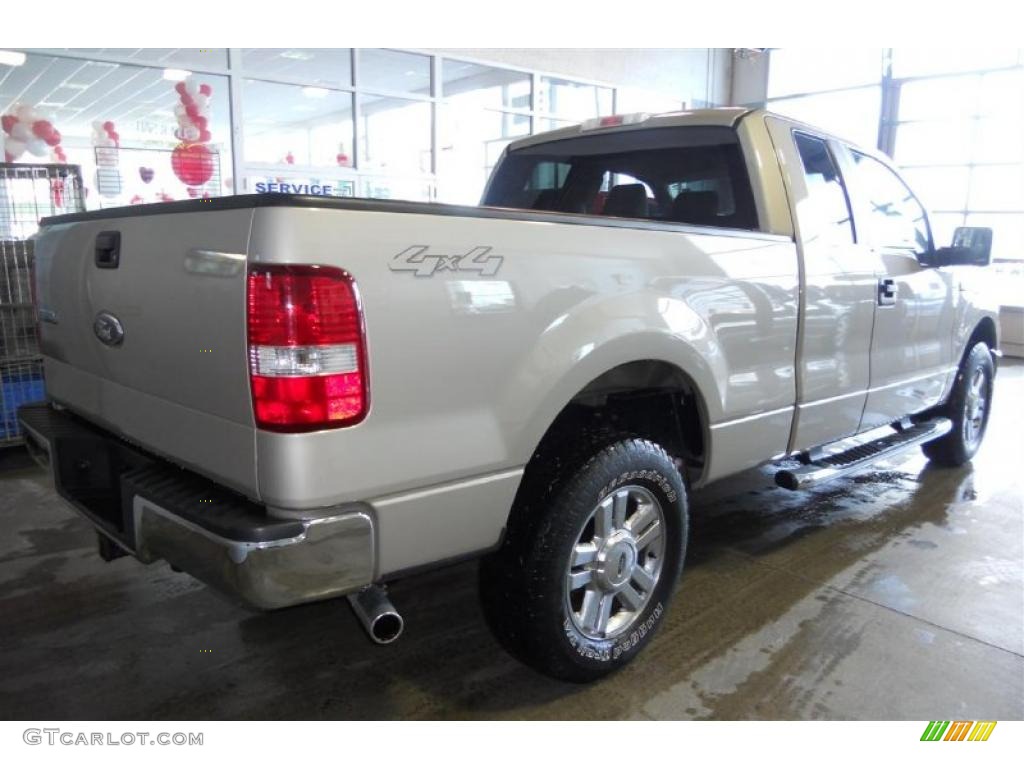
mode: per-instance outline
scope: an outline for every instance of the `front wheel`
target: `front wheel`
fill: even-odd
[[[951,431],[944,436],[922,446],[922,450],[930,460],[940,465],[954,467],[968,462],[977,453],[986,431],[991,409],[995,368],[988,346],[980,341],[970,351],[961,365],[949,399],[939,414],[951,419],[953,426]]]
[[[643,439],[626,439],[597,450],[582,466],[540,486],[535,498],[522,499],[530,514],[511,529],[502,550],[485,559],[481,566],[481,591],[485,614],[498,639],[515,656],[540,671],[561,679],[584,682],[596,679],[625,665],[646,645],[661,622],[682,568],[687,536],[687,504],[684,483],[673,461],[660,446]]]

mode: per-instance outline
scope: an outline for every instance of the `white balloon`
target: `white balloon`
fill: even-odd
[[[97,120],[92,122],[92,127],[95,132],[103,132],[103,121]]]
[[[12,126],[10,132],[11,136],[23,142],[27,142],[34,138],[29,124],[28,124],[20,120]]]
[[[34,112],[33,108],[29,105],[25,104],[16,104],[14,110],[15,115],[19,118],[19,120],[30,124],[33,122]]]
[[[183,104],[177,103],[174,108],[174,112],[175,116],[180,118],[186,114],[186,110]]]
[[[26,147],[25,143],[11,137],[6,137],[4,143],[4,148],[5,152],[11,155],[15,159],[25,152]]]
[[[48,153],[49,149],[45,141],[41,139],[35,138],[28,142],[27,143],[28,152],[37,157],[44,157]]]
[[[208,109],[210,101],[210,98],[205,94],[199,93],[195,98],[195,102],[198,108],[202,111]]]
[[[186,140],[190,141],[194,141],[198,139],[200,135],[199,129],[194,126],[189,126],[184,128],[183,132]]]

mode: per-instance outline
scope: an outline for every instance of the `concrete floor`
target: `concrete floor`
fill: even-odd
[[[45,474],[23,463],[21,451],[5,453],[0,480],[0,717],[25,719],[390,718],[634,718],[1023,719],[1024,702],[1024,363],[1006,363],[998,378],[995,413],[986,443],[973,465],[959,470],[931,469],[917,450],[870,473],[797,495],[774,487],[766,471],[754,472],[694,496],[692,546],[680,591],[653,645],[628,669],[589,688],[553,682],[515,663],[491,640],[477,604],[474,564],[457,566],[393,586],[393,598],[407,618],[406,636],[393,647],[372,647],[343,601],[256,615],[230,605],[187,576],[125,558],[106,565],[95,555],[92,530],[57,501]]]

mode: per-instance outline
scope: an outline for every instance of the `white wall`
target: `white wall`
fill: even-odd
[[[688,107],[726,104],[729,98],[731,69],[731,49],[668,49],[476,48],[427,49],[451,57],[463,57],[484,62],[507,65],[603,82],[610,85],[641,89],[686,102]]]

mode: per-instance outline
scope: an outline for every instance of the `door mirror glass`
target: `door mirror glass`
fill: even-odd
[[[985,227],[957,227],[954,233],[952,246],[944,247],[928,254],[924,260],[926,265],[936,267],[956,265],[964,265],[987,266],[991,259],[992,241],[993,233],[991,228]]]
[[[953,266],[957,265],[976,266],[987,266],[992,259],[992,231],[990,227],[984,226],[957,226],[953,234],[953,244],[947,248],[942,248],[929,254],[927,261],[928,266]]]

